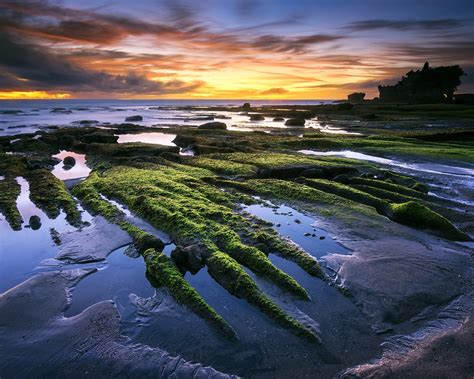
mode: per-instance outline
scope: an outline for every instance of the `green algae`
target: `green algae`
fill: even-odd
[[[464,241],[471,241],[470,237],[463,233],[446,218],[424,205],[412,200],[398,204],[394,204],[352,187],[338,183],[317,179],[310,179],[305,181],[305,184],[326,192],[373,207],[380,213],[399,223],[421,229],[429,230],[448,239]]]
[[[67,221],[74,226],[81,226],[81,215],[74,200],[67,190],[63,182],[57,178],[49,171],[45,169],[37,169],[25,172],[24,176],[30,185],[30,199],[36,206],[45,212],[48,217],[54,219],[60,214],[61,209],[65,212]]]
[[[15,178],[7,177],[0,181],[0,213],[2,213],[12,229],[15,230],[20,230],[22,225],[23,221],[22,217],[16,205],[16,201],[21,192],[21,187],[18,183]]]
[[[233,258],[221,252],[215,252],[207,259],[206,264],[212,276],[225,288],[232,294],[249,302],[279,324],[287,328],[297,334],[313,342],[317,342],[318,338],[315,334],[303,325],[286,314],[260,290],[252,279]]]
[[[324,274],[316,261],[306,253],[259,226],[254,224],[233,209],[236,200],[241,198],[200,180],[209,176],[209,171],[186,166],[180,171],[175,164],[158,167],[153,170],[133,167],[114,167],[100,174],[95,171],[72,191],[80,198],[87,207],[93,207],[97,213],[105,215],[130,233],[124,225],[123,220],[115,207],[102,198],[101,194],[125,204],[130,210],[156,227],[169,233],[175,243],[179,246],[199,247],[200,252],[208,262],[216,254],[221,254],[230,259],[238,265],[233,267],[246,266],[252,271],[302,299],[308,299],[308,294],[293,278],[273,265],[265,253],[258,248],[247,243],[259,241],[261,245],[284,257],[297,263],[314,276],[323,278]],[[259,292],[259,296],[251,296],[249,302],[283,325],[293,330],[300,328],[278,307]],[[258,288],[250,276],[253,287]],[[303,335],[310,332],[299,330]]]
[[[179,303],[184,305],[190,309],[199,316],[205,320],[223,334],[233,339],[237,338],[235,331],[232,328],[213,308],[209,306],[199,294],[183,277],[181,273],[172,261],[163,254],[153,249],[148,249],[142,254],[146,263],[147,271],[156,281],[168,289],[172,295]]]
[[[455,227],[449,220],[425,206],[413,201],[400,204],[391,204],[389,213],[391,218],[396,221],[416,228],[432,230],[437,234],[449,239],[460,241],[471,241],[470,237]]]
[[[357,185],[362,185],[368,187],[373,187],[377,188],[397,194],[404,195],[414,198],[425,199],[426,197],[426,193],[415,189],[409,188],[405,186],[381,180],[365,178],[357,177],[352,177],[350,183]],[[411,185],[417,186],[418,183]]]

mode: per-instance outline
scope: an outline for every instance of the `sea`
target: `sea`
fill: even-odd
[[[332,103],[332,100],[192,100],[130,100],[62,99],[60,100],[6,100],[0,101],[0,135],[12,135],[35,132],[52,126],[67,127],[95,126],[100,125],[105,127],[109,124],[119,124],[124,122],[127,117],[137,115],[142,116],[144,120],[136,123],[146,127],[158,126],[163,127],[177,125],[198,125],[215,116],[228,124],[229,129],[240,130],[247,130],[254,127],[279,126],[269,119],[258,123],[250,122],[248,116],[240,115],[236,112],[209,112],[208,108],[217,106],[228,107],[237,107],[249,101],[253,106],[282,105],[282,107],[290,105],[315,105]]]

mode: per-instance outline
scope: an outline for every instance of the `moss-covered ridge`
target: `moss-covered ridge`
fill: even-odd
[[[313,275],[323,277],[322,271],[314,259],[296,247],[279,238],[274,232],[258,227],[233,209],[239,196],[225,192],[199,179],[212,175],[209,171],[186,166],[167,165],[153,168],[115,167],[101,174],[94,172],[83,182],[74,189],[74,193],[81,198],[86,206],[91,207],[123,227],[123,220],[114,207],[102,198],[101,194],[121,202],[138,215],[149,221],[152,225],[169,233],[175,243],[182,247],[190,246],[195,249],[199,246],[199,256],[203,257],[209,268],[215,260],[210,260],[215,255],[228,257],[228,262],[234,262],[233,268],[238,271],[238,278],[244,272],[247,283],[252,283],[251,293],[242,296],[255,306],[282,325],[313,340],[316,336],[308,337],[312,332],[288,316],[264,295],[240,265],[244,265],[254,272],[300,298],[308,299],[307,293],[293,278],[277,268],[272,264],[265,253],[251,243],[257,242],[266,249],[291,259],[298,263]],[[193,297],[186,297],[190,309],[200,309],[201,298]],[[170,291],[180,302],[185,301],[176,291],[176,279],[173,275],[173,282],[161,282],[166,286],[175,286]],[[159,258],[160,264],[148,273],[155,273],[164,268],[166,258]],[[218,271],[214,270],[214,277],[225,287]],[[174,269],[178,272],[183,270],[173,266],[167,268],[167,273]],[[212,316],[203,317],[212,321]]]
[[[4,180],[0,181],[0,212],[4,214],[12,229],[17,230],[21,229],[22,219],[16,205],[16,200],[20,194],[21,188],[15,178],[22,177],[26,179],[29,184],[30,199],[37,207],[45,212],[48,217],[55,219],[60,213],[62,209],[65,212],[67,221],[72,225],[77,227],[81,225],[81,215],[74,200],[66,188],[63,182],[55,177],[48,169],[31,167],[25,157],[5,154],[0,153],[0,175],[5,176]]]
[[[175,265],[172,260],[163,254],[153,249],[146,249],[143,253],[148,273],[159,283],[167,288],[175,299],[180,303],[185,305],[195,313],[230,338],[236,338],[236,333],[222,317],[218,315],[216,311],[206,303],[204,299],[199,294],[183,277],[181,273]]]

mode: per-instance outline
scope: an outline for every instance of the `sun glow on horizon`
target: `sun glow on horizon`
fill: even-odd
[[[72,97],[70,93],[52,93],[45,91],[0,91],[0,100],[29,100],[27,99],[36,100],[59,99],[67,99]]]

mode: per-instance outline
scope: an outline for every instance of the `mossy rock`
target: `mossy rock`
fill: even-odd
[[[472,238],[454,226],[449,220],[425,206],[415,201],[411,201],[401,204],[391,204],[388,211],[390,218],[403,224],[411,226],[415,228],[429,230],[445,238],[458,241],[472,241]]]
[[[203,124],[199,126],[198,127],[199,130],[225,130],[227,129],[227,125],[225,123],[215,121],[217,122],[211,122]]]
[[[163,254],[153,249],[148,249],[143,254],[147,268],[147,272],[159,283],[168,289],[177,302],[186,306],[199,316],[208,322],[220,332],[232,339],[236,339],[237,335],[231,326],[211,307],[204,300],[194,288],[185,280],[180,272],[170,259]]]

